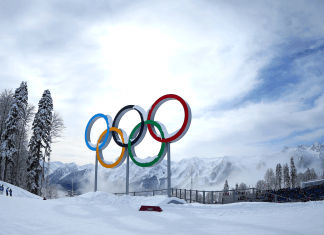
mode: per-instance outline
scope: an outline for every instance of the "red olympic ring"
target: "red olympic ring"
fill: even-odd
[[[154,103],[149,111],[147,120],[151,120],[154,121],[154,118],[157,111],[160,106],[167,101],[174,99],[175,100],[179,101],[182,105],[184,109],[185,116],[184,118],[184,122],[178,132],[172,136],[168,138],[163,139],[160,137],[158,137],[156,132],[154,128],[152,128],[152,125],[148,124],[148,129],[152,137],[156,140],[160,142],[166,143],[171,142],[171,143],[175,142],[179,140],[185,135],[189,128],[191,123],[191,111],[190,107],[187,102],[180,97],[180,96],[172,94],[168,94],[161,97]]]

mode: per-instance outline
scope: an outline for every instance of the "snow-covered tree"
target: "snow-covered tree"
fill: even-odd
[[[6,126],[6,120],[8,117],[8,116],[12,102],[13,102],[13,94],[11,90],[6,90],[0,94],[0,139],[1,141],[1,137]],[[3,170],[3,164],[1,152],[1,144],[0,147],[0,180],[2,180]]]
[[[293,157],[291,157],[290,162],[290,173],[291,183],[291,187],[294,188],[296,187],[297,176],[297,172],[294,162]]]
[[[246,190],[248,188],[246,184],[242,182],[242,184],[241,182],[238,188],[238,189],[242,190]]]
[[[0,134],[2,137],[2,134],[5,128],[5,122],[8,116],[12,102],[13,102],[13,94],[11,90],[6,90],[0,94]]]
[[[277,184],[277,189],[281,189],[282,181],[282,167],[280,163],[278,165],[277,163],[276,170],[276,176],[277,182],[276,180]]]
[[[286,163],[284,166],[283,170],[284,186],[286,188],[290,188],[290,177],[288,164]]]
[[[308,167],[304,174],[305,178],[305,181],[308,181],[312,179],[311,173],[309,168]]]
[[[306,180],[305,179],[305,175],[303,173],[299,173],[297,174],[296,187],[300,187],[301,183],[301,182],[305,182]]]
[[[263,180],[259,180],[258,182],[257,180],[256,188],[260,190],[266,190],[267,189],[266,186],[266,182]]]
[[[17,146],[17,153],[15,159],[14,157],[15,164],[15,168],[13,172],[14,178],[14,184],[19,187],[26,189],[26,180],[27,168],[26,161],[28,157],[28,134],[30,129],[29,124],[32,120],[33,114],[34,116],[34,111],[35,107],[33,105],[29,104],[28,104],[23,117],[20,121],[18,127],[18,134],[16,142]]]
[[[223,192],[224,191],[225,193],[228,192],[229,188],[228,182],[229,181],[225,180]]]
[[[311,180],[317,180],[318,178],[317,174],[316,173],[314,168],[313,167],[310,171]]]
[[[52,118],[53,104],[51,94],[49,90],[45,90],[39,102],[38,106],[38,110],[35,116],[32,126],[32,135],[29,144],[29,156],[27,161],[28,167],[27,172],[27,190],[35,194],[40,195],[40,188],[39,181],[41,174],[42,170],[42,166],[40,164],[40,160],[44,161],[46,156],[51,152],[50,143],[50,135]],[[42,148],[44,148],[44,157],[42,154]]]
[[[17,152],[16,140],[18,132],[18,126],[19,122],[23,116],[28,102],[28,97],[27,84],[26,82],[22,82],[19,88],[16,89],[8,116],[5,122],[6,125],[1,137],[2,142],[1,145],[1,154],[4,161],[4,175],[3,180],[6,181],[7,179],[7,170],[9,164],[14,164],[14,156]],[[12,174],[8,174],[8,182],[12,183]]]
[[[267,170],[265,174],[264,179],[266,183],[267,188],[268,190],[276,188],[275,187],[275,182],[276,180],[273,169],[271,168],[267,169]]]

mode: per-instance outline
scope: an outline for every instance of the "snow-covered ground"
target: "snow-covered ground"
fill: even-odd
[[[35,196],[31,197],[28,193],[18,187],[11,186],[13,190],[13,197],[0,196],[0,234],[165,234],[255,234],[324,234],[324,202],[290,203],[281,204],[269,203],[241,203],[222,205],[185,204],[181,205],[167,204],[170,199],[164,196],[146,197],[116,196],[105,192],[87,193],[78,197],[49,200],[43,200]],[[156,205],[162,208],[164,212],[146,212],[138,211],[141,205]]]

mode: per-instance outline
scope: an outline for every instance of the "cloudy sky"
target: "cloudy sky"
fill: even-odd
[[[50,89],[54,103],[54,109],[62,115],[66,126],[65,137],[53,145],[52,161],[75,162],[80,165],[94,162],[94,152],[86,147],[84,139],[85,128],[90,118],[97,113],[109,114],[114,118],[117,112],[126,105],[135,104],[148,110],[159,97],[166,94],[177,94],[189,103],[193,114],[192,124],[186,136],[171,145],[172,161],[195,156],[204,157],[214,157],[228,155],[248,158],[259,154],[269,154],[279,151],[285,146],[293,147],[302,144],[311,144],[315,141],[324,143],[324,82],[324,0],[295,1],[143,1],[113,0],[79,1],[25,1],[0,1],[0,90],[17,88],[21,81],[27,81],[29,92],[29,102],[36,106],[45,89]],[[182,106],[176,101],[169,101],[161,106],[156,117],[171,133],[181,127],[184,116]],[[147,132],[145,139],[136,149],[137,155],[142,158],[158,154],[160,146]],[[125,115],[119,126],[129,134],[140,120],[136,110]],[[122,150],[112,141],[103,153],[106,160],[114,160]],[[104,120],[97,120],[90,137],[95,140],[106,127]]]

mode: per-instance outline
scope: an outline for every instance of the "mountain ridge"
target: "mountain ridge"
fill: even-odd
[[[320,144],[316,141],[312,146],[302,145],[295,147],[285,147],[280,152],[270,155],[261,155],[255,158],[240,158],[232,156],[228,156],[209,158],[192,157],[183,159],[178,162],[171,161],[171,173],[172,187],[179,188],[191,188],[191,178],[195,189],[203,189],[207,190],[208,188],[221,189],[225,180],[231,181],[232,186],[236,183],[245,182],[249,184],[255,185],[256,181],[262,179],[267,168],[271,168],[275,169],[276,164],[281,163],[282,165],[290,162],[290,158],[293,157],[298,171],[304,171],[309,167],[314,167],[318,171],[323,171],[324,167],[324,144]],[[56,184],[60,185],[66,190],[71,189],[72,185],[72,178],[74,183],[74,189],[84,192],[93,190],[94,172],[94,164],[88,164],[80,166],[74,163],[70,163],[52,162],[49,176],[50,180],[50,184]],[[163,189],[167,187],[167,161],[163,160],[160,164],[149,168],[143,168],[139,167],[130,160],[130,189],[136,191]],[[124,191],[126,176],[126,164],[114,169],[109,169],[103,168],[99,163],[98,172],[98,187],[110,192]]]

